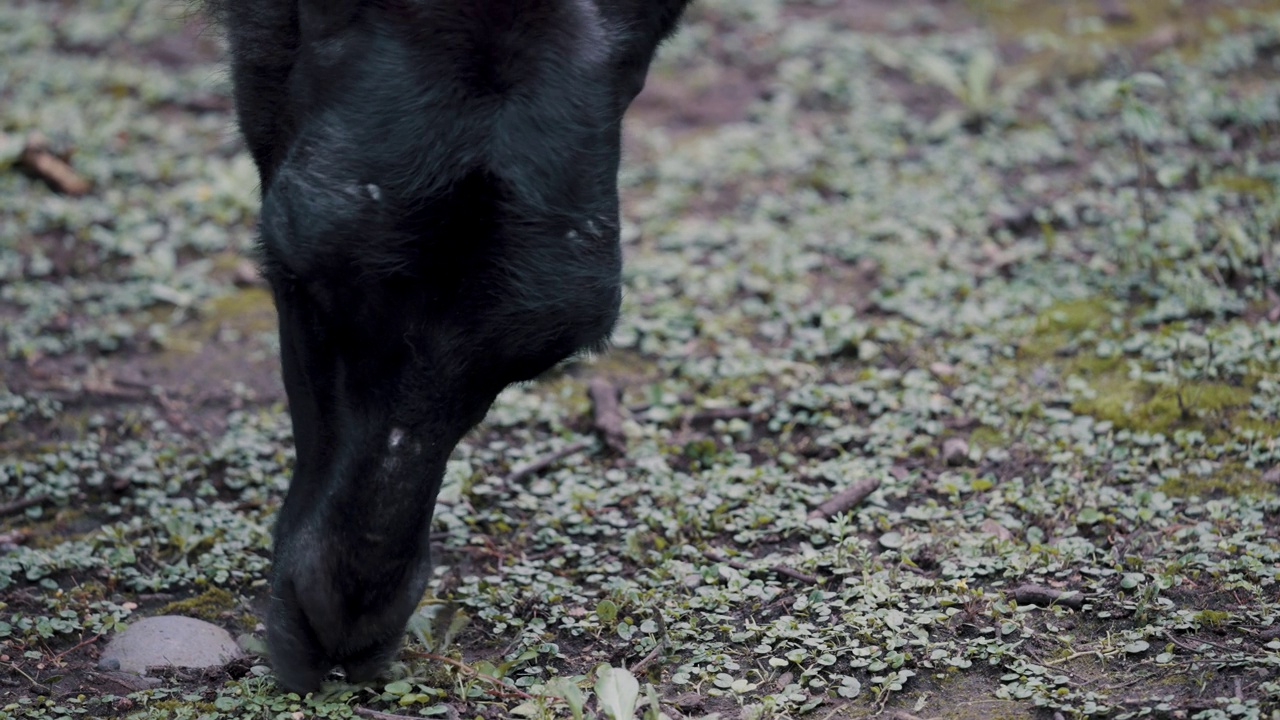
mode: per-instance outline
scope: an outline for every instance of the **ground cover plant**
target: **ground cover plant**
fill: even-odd
[[[207,673],[164,671],[145,681],[96,668],[105,638],[136,618],[170,612],[208,618],[258,648],[272,525],[292,463],[269,297],[246,260],[257,206],[253,166],[232,128],[221,42],[187,7],[160,0],[65,3],[21,0],[0,6],[0,708],[5,717],[587,717],[856,718],[1134,717],[1275,718],[1280,710],[1280,293],[1277,277],[1280,163],[1280,2],[818,1],[703,0],[667,48],[629,122],[623,175],[627,297],[613,350],[508,392],[453,456],[436,521],[438,576],[391,677],[358,687],[335,680],[307,698],[279,692],[259,655]]]

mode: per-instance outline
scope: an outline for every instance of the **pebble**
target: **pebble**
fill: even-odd
[[[962,438],[955,437],[946,439],[943,443],[941,453],[943,461],[950,465],[958,465],[963,463],[967,459],[969,452],[969,446],[966,440]]]
[[[99,668],[106,671],[121,671],[144,675],[149,667],[207,668],[220,666],[243,655],[228,631],[202,620],[179,616],[157,616],[143,619],[132,623],[108,643],[99,661]]]

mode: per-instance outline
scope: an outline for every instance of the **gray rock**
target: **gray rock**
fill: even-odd
[[[201,620],[178,616],[157,616],[132,623],[108,643],[99,661],[99,668],[108,671],[121,671],[144,675],[148,667],[160,666],[188,668],[204,668],[221,666],[243,654],[229,633],[217,626]]]
[[[969,451],[969,445],[965,439],[957,437],[953,437],[945,440],[942,446],[942,459],[949,465],[958,465],[963,463],[967,458]]]

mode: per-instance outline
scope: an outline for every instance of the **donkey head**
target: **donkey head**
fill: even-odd
[[[282,364],[298,454],[293,479],[276,527],[268,641],[273,665],[285,687],[310,690],[336,665],[355,681],[374,677],[399,647],[403,630],[430,579],[429,526],[448,455],[508,384],[534,378],[573,353],[602,346],[615,322],[620,298],[617,175],[622,114],[642,84],[650,57],[685,2],[459,0],[452,2],[313,0],[271,15],[270,3],[225,0],[240,120],[263,179],[260,255],[278,310]],[[269,54],[253,43],[266,40],[285,48]]]

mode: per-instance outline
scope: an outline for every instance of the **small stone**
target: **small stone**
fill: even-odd
[[[1181,34],[1176,26],[1166,25],[1157,29],[1137,44],[1141,50],[1148,53],[1156,53],[1175,46],[1181,41]]]
[[[1280,484],[1280,466],[1276,466],[1265,472],[1261,478],[1263,482],[1274,484]]]
[[[145,675],[148,667],[158,666],[188,668],[207,668],[220,666],[231,660],[241,657],[242,653],[229,633],[216,625],[197,619],[178,616],[160,616],[143,619],[133,623],[109,642],[99,661],[99,669]]]
[[[941,362],[934,362],[929,367],[930,371],[938,378],[947,378],[953,376],[955,373],[955,367],[949,364]]]
[[[257,267],[253,262],[246,260],[242,260],[235,266],[233,282],[239,287],[247,287],[261,284],[262,280]]]
[[[957,437],[945,439],[942,446],[942,459],[949,465],[958,465],[963,463],[967,459],[969,452],[969,445],[965,439]]]
[[[682,710],[695,710],[702,707],[704,700],[703,696],[695,692],[686,692],[674,698],[670,702],[671,705]]]
[[[993,536],[1002,541],[1009,541],[1012,537],[1012,533],[1006,528],[998,522],[993,519],[987,519],[981,523],[980,528],[983,532]]]
[[[1128,24],[1132,23],[1137,19],[1133,12],[1123,0],[1100,0],[1099,4],[1102,17],[1107,24]]]
[[[682,582],[683,586],[689,589],[695,589],[701,586],[703,582],[701,576],[695,573],[691,573],[682,578]]]

